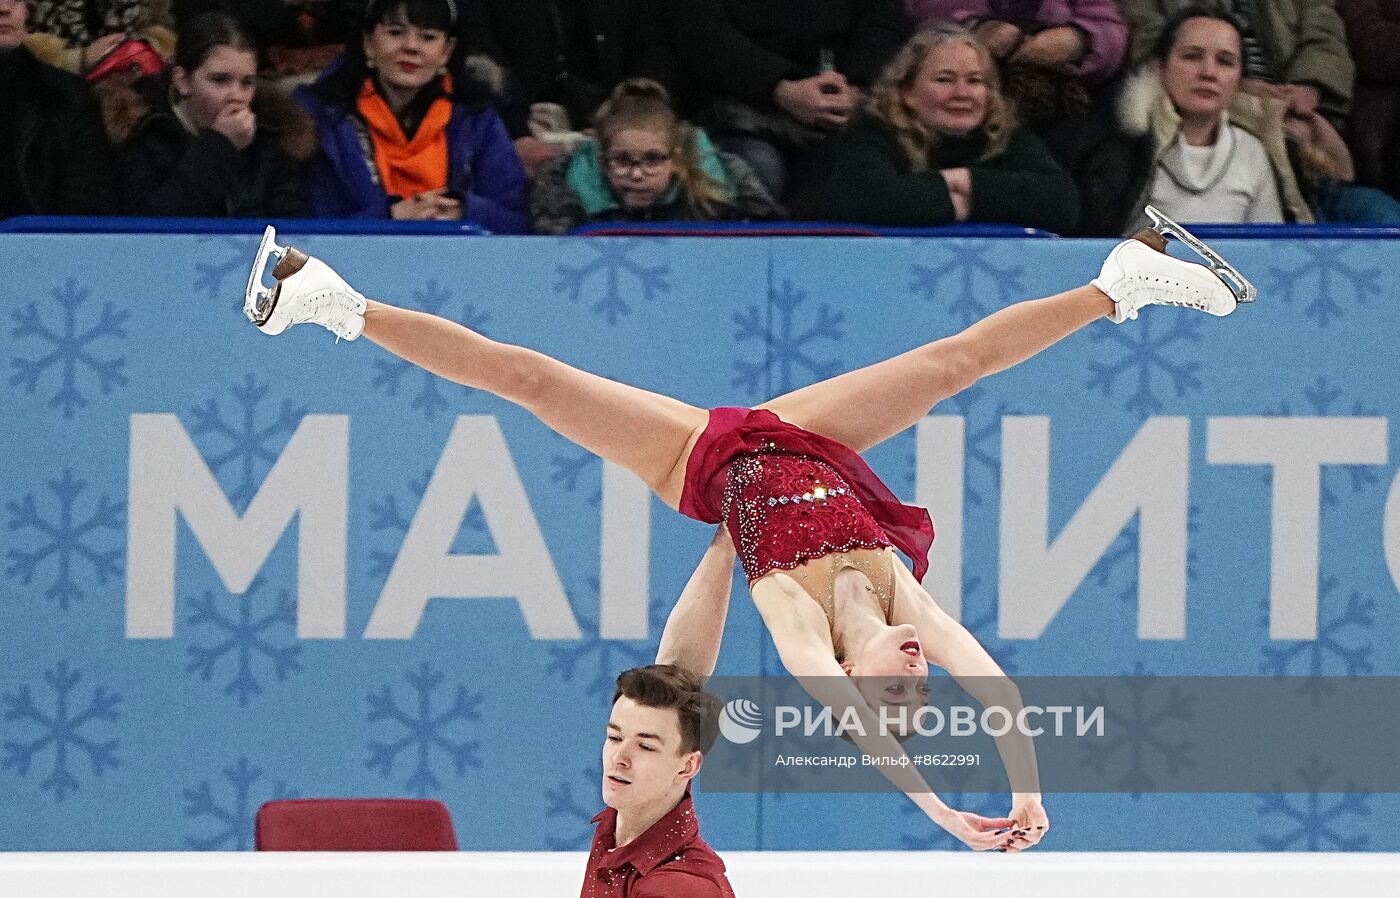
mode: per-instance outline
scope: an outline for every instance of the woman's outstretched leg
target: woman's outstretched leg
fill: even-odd
[[[279,285],[272,290],[257,289],[251,280],[244,312],[266,333],[276,334],[297,323],[317,322],[346,340],[363,336],[422,368],[464,385],[484,390],[524,407],[552,429],[584,448],[633,472],[674,508],[679,502],[689,448],[708,422],[707,412],[677,400],[596,376],[527,348],[496,342],[447,319],[366,299],[321,261],[287,249],[274,273]]]
[[[919,422],[936,404],[970,387],[980,378],[1013,366],[1113,311],[1113,300],[1095,287],[1084,287],[1051,297],[1022,302],[996,312],[958,334],[934,341],[889,359],[788,393],[762,405],[788,422],[834,439],[861,452]]]
[[[1152,304],[1185,306],[1218,315],[1230,314],[1237,302],[1231,289],[1207,267],[1175,259],[1139,237],[1115,246],[1098,277],[1089,285],[1043,299],[1022,302],[1000,310],[955,335],[925,345],[888,360],[786,394],[762,405],[788,422],[837,440],[862,452],[921,420],[935,404],[969,387],[979,379],[1018,364],[1104,316],[1119,324],[1136,317],[1139,308]]]

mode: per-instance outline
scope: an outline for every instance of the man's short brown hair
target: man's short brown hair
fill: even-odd
[[[718,732],[718,715],[722,703],[718,697],[704,691],[700,678],[687,669],[674,665],[654,664],[625,671],[618,676],[613,702],[624,696],[645,707],[677,710],[681,735],[681,753],[699,751],[703,754],[713,746]]]

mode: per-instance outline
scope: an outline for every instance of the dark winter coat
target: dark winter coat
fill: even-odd
[[[835,69],[857,86],[870,85],[912,31],[897,0],[809,0],[798,5],[787,0],[687,0],[659,4],[685,89],[682,95],[683,109],[700,111],[717,98],[735,99],[760,109],[773,109],[772,93],[780,80],[797,80],[818,74],[827,50]]]
[[[0,57],[0,158],[6,159],[6,171],[0,174],[0,216],[24,214],[84,215],[116,214],[117,206],[112,152],[102,126],[100,111],[91,91],[81,79],[38,61],[26,47],[20,47]]]
[[[151,79],[134,92],[136,105],[123,109],[122,116],[135,121],[125,133],[113,106],[123,101],[107,93],[104,99],[109,110],[108,123],[120,145],[119,167],[124,209],[131,215],[191,217],[303,217],[310,213],[299,168],[314,147],[310,119],[289,101],[277,101],[271,89],[259,90],[253,107],[259,121],[253,142],[241,152],[221,133],[207,128],[193,135],[183,125],[169,105],[163,79]]]
[[[929,226],[955,223],[955,211],[940,169],[968,167],[972,183],[970,222],[1009,223],[1067,233],[1076,228],[1080,198],[1071,177],[1059,166],[1039,138],[1026,128],[1016,127],[1005,150],[985,159],[988,143],[980,133],[961,138],[944,136],[936,143],[926,171],[915,171],[892,126],[881,119],[868,115],[820,148],[791,205],[795,216],[803,219],[854,222],[882,226]]]

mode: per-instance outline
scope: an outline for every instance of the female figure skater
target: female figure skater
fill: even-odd
[[[1015,687],[969,633],[946,615],[920,585],[933,535],[927,511],[902,505],[856,454],[917,423],[932,407],[986,376],[1013,366],[1103,316],[1122,324],[1148,304],[1179,305],[1225,316],[1254,292],[1223,260],[1167,220],[1114,248],[1096,279],[1082,288],[1004,308],[958,334],[935,341],[890,359],[784,395],[756,408],[701,409],[671,398],[598,377],[526,348],[495,342],[447,319],[366,299],[321,261],[275,244],[269,227],[250,276],[244,312],[263,332],[273,336],[298,323],[318,323],[345,340],[366,336],[387,350],[443,377],[513,401],[577,444],[636,474],[668,505],[701,520],[725,523],[745,569],[754,600],[786,668],[812,696],[841,716],[853,710],[865,726],[854,741],[931,820],[974,849],[1014,850],[1035,844],[1047,829],[1030,737],[1014,731],[998,739],[998,749],[1013,777],[1012,834],[1001,835],[997,821],[955,811],[933,794],[894,736],[881,733],[873,707],[907,704],[909,695],[891,693],[891,678],[926,677],[929,661],[947,669],[977,700],[1019,710]],[[1166,256],[1161,233],[1174,233],[1213,262],[1212,269]],[[262,285],[264,266],[275,255],[275,288]],[[914,571],[894,562],[892,546],[909,555]],[[1240,296],[1220,276],[1235,279]]]

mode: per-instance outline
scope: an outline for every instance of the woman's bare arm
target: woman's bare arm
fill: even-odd
[[[896,563],[896,609],[901,621],[913,624],[918,631],[926,659],[947,671],[969,695],[985,707],[996,706],[1005,708],[1014,720],[1023,706],[1020,690],[986,650],[964,626],[950,617],[923,588],[905,566]],[[1048,820],[1042,820],[1040,780],[1033,739],[1014,725],[1009,732],[996,739],[997,747],[1010,778],[1013,795],[1013,818],[1018,807],[1025,810],[1027,819],[1019,821],[1032,827],[1033,845],[1048,828]]]

